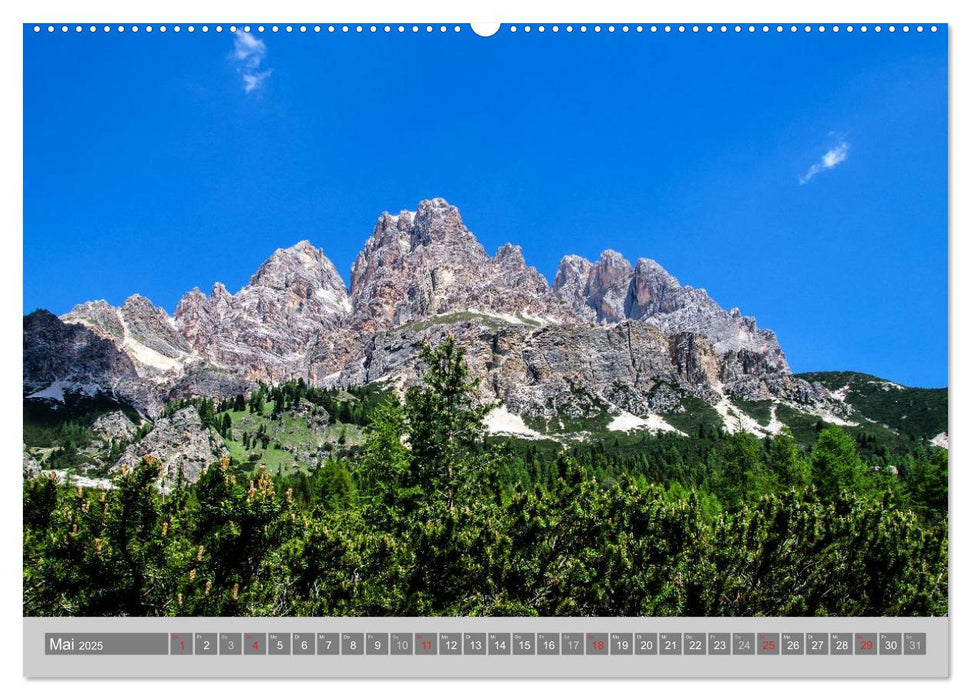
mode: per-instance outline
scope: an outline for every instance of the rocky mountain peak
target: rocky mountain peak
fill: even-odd
[[[156,309],[155,305],[148,299],[140,294],[136,293],[131,295],[126,299],[121,308],[124,313],[155,313]]]
[[[66,323],[83,325],[102,337],[112,341],[130,357],[141,377],[157,382],[181,374],[182,367],[192,354],[192,348],[165,310],[156,306],[147,298],[139,294],[133,294],[118,308],[103,300],[80,304],[62,317]]]
[[[70,311],[62,317],[63,321],[70,323],[79,323],[87,326],[104,336],[119,340],[124,337],[124,327],[117,309],[102,299],[82,303],[77,305]]]
[[[625,305],[633,269],[631,263],[618,252],[611,250],[606,250],[601,253],[600,259],[591,268],[588,286],[588,303],[595,309],[598,322],[613,323],[626,318]]]
[[[639,318],[660,313],[671,313],[677,308],[677,291],[681,288],[678,280],[655,261],[645,258],[640,258],[637,263],[632,276],[630,302],[628,308],[628,316],[632,318]]]
[[[458,209],[440,197],[420,202],[414,215],[412,239],[414,246],[441,243],[455,244],[472,242],[478,244],[475,238],[464,225]]]
[[[466,227],[457,208],[441,198],[421,200],[415,211],[403,210],[396,215],[385,212],[379,217],[372,234],[354,265],[355,272],[381,250],[389,249],[396,253],[410,254],[424,248],[434,248],[436,256],[441,256],[454,248],[468,255],[487,257],[477,239]],[[356,274],[352,272],[352,293]]]
[[[598,262],[599,265],[605,268],[632,269],[630,262],[620,253],[612,249],[606,249],[601,252]]]
[[[346,296],[346,289],[335,267],[320,249],[316,248],[307,241],[303,240],[288,248],[278,249],[263,263],[249,281],[249,287],[262,287],[289,292],[307,297],[322,289],[344,293],[337,296]]]
[[[596,263],[575,255],[565,256],[561,261],[554,279],[553,292],[583,318],[600,323],[614,323],[627,318],[625,306],[633,271],[631,263],[619,253],[609,249],[602,252]]]
[[[744,316],[736,309],[725,311],[704,290],[680,285],[677,279],[654,260],[641,257],[633,267],[620,253],[606,249],[595,263],[576,256],[565,256],[561,262],[553,286],[553,293],[582,318],[601,324],[609,324],[629,320],[639,321],[652,325],[669,334],[688,332],[703,336],[711,341],[714,351],[718,354],[749,352],[765,356],[769,365],[775,370],[788,372],[788,366],[774,333],[757,329],[754,319]]]
[[[494,259],[496,264],[510,269],[519,270],[525,269],[527,267],[521,246],[507,243],[501,247],[497,251]]]
[[[278,249],[261,265],[248,284],[233,296],[217,281],[208,297],[197,290],[189,293],[179,303],[175,317],[176,324],[195,350],[218,367],[230,368],[247,379],[268,378],[275,381],[307,374],[306,356],[322,336],[330,335],[340,326],[351,309],[344,283],[333,264],[320,250],[304,239],[291,247]]]
[[[414,321],[451,313],[472,313],[514,318],[518,313],[534,317],[562,319],[575,317],[565,304],[552,295],[544,276],[527,266],[520,247],[509,244],[499,249],[495,258],[490,257],[464,224],[457,208],[440,198],[421,201],[414,213],[404,212],[395,217],[385,213],[379,219],[372,235],[354,264],[351,277],[352,330],[371,332],[385,330]]]
[[[587,292],[587,285],[592,263],[579,255],[571,254],[563,257],[558,266],[554,279],[552,288],[555,295],[562,299],[572,307],[579,312],[586,310],[585,299]]]
[[[369,244],[372,240],[377,244],[394,243],[400,245],[404,243],[409,250],[412,246],[411,236],[414,226],[415,211],[403,210],[396,214],[384,212],[380,215],[373,232]]]
[[[213,285],[211,289],[210,295],[217,304],[220,302],[228,302],[232,296],[224,285],[223,283],[217,281]]]

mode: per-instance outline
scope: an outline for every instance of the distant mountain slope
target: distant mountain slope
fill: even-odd
[[[833,398],[850,406],[859,416],[915,438],[930,440],[948,432],[948,390],[944,388],[921,388],[907,387],[867,374],[845,371],[800,373],[796,376],[814,384],[819,384],[829,392]]]

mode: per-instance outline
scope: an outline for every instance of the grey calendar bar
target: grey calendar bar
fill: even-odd
[[[464,648],[457,633],[442,633],[443,655],[541,655],[624,656],[638,654],[685,655],[827,655],[829,647],[826,635],[815,633],[735,633],[733,647],[731,634],[725,633],[585,633],[582,646],[577,635],[563,634],[571,649],[564,651],[558,633],[518,633],[467,634]],[[169,655],[174,656],[221,655],[313,655],[314,635],[307,633],[248,633],[242,636],[241,651],[237,646],[240,635],[208,633],[171,633],[45,634],[44,650],[47,655]],[[317,634],[317,653],[348,656],[415,655],[433,656],[439,654],[439,633],[369,633]],[[926,655],[926,633],[832,633],[833,655],[903,655],[906,638],[908,655]],[[806,651],[807,637],[813,648]]]
[[[947,677],[948,671],[948,620],[940,618],[542,618],[381,618],[304,619],[216,618],[136,619],[24,618],[24,672],[30,677],[462,677]],[[110,660],[118,654],[132,658],[123,665]],[[141,663],[137,656],[157,657]]]

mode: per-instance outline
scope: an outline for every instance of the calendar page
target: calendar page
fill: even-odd
[[[24,674],[33,677],[945,677],[948,667],[948,25],[944,23],[289,23],[228,21],[207,23],[27,23],[23,32],[23,570]]]

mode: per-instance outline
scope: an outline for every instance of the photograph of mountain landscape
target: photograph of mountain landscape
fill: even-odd
[[[288,31],[239,24],[88,32],[69,26],[49,33],[24,26],[23,607],[24,616],[946,616],[948,612],[948,388],[947,33],[806,32],[733,25],[694,35],[645,26],[504,26],[495,36],[479,37],[467,26],[294,26]]]

